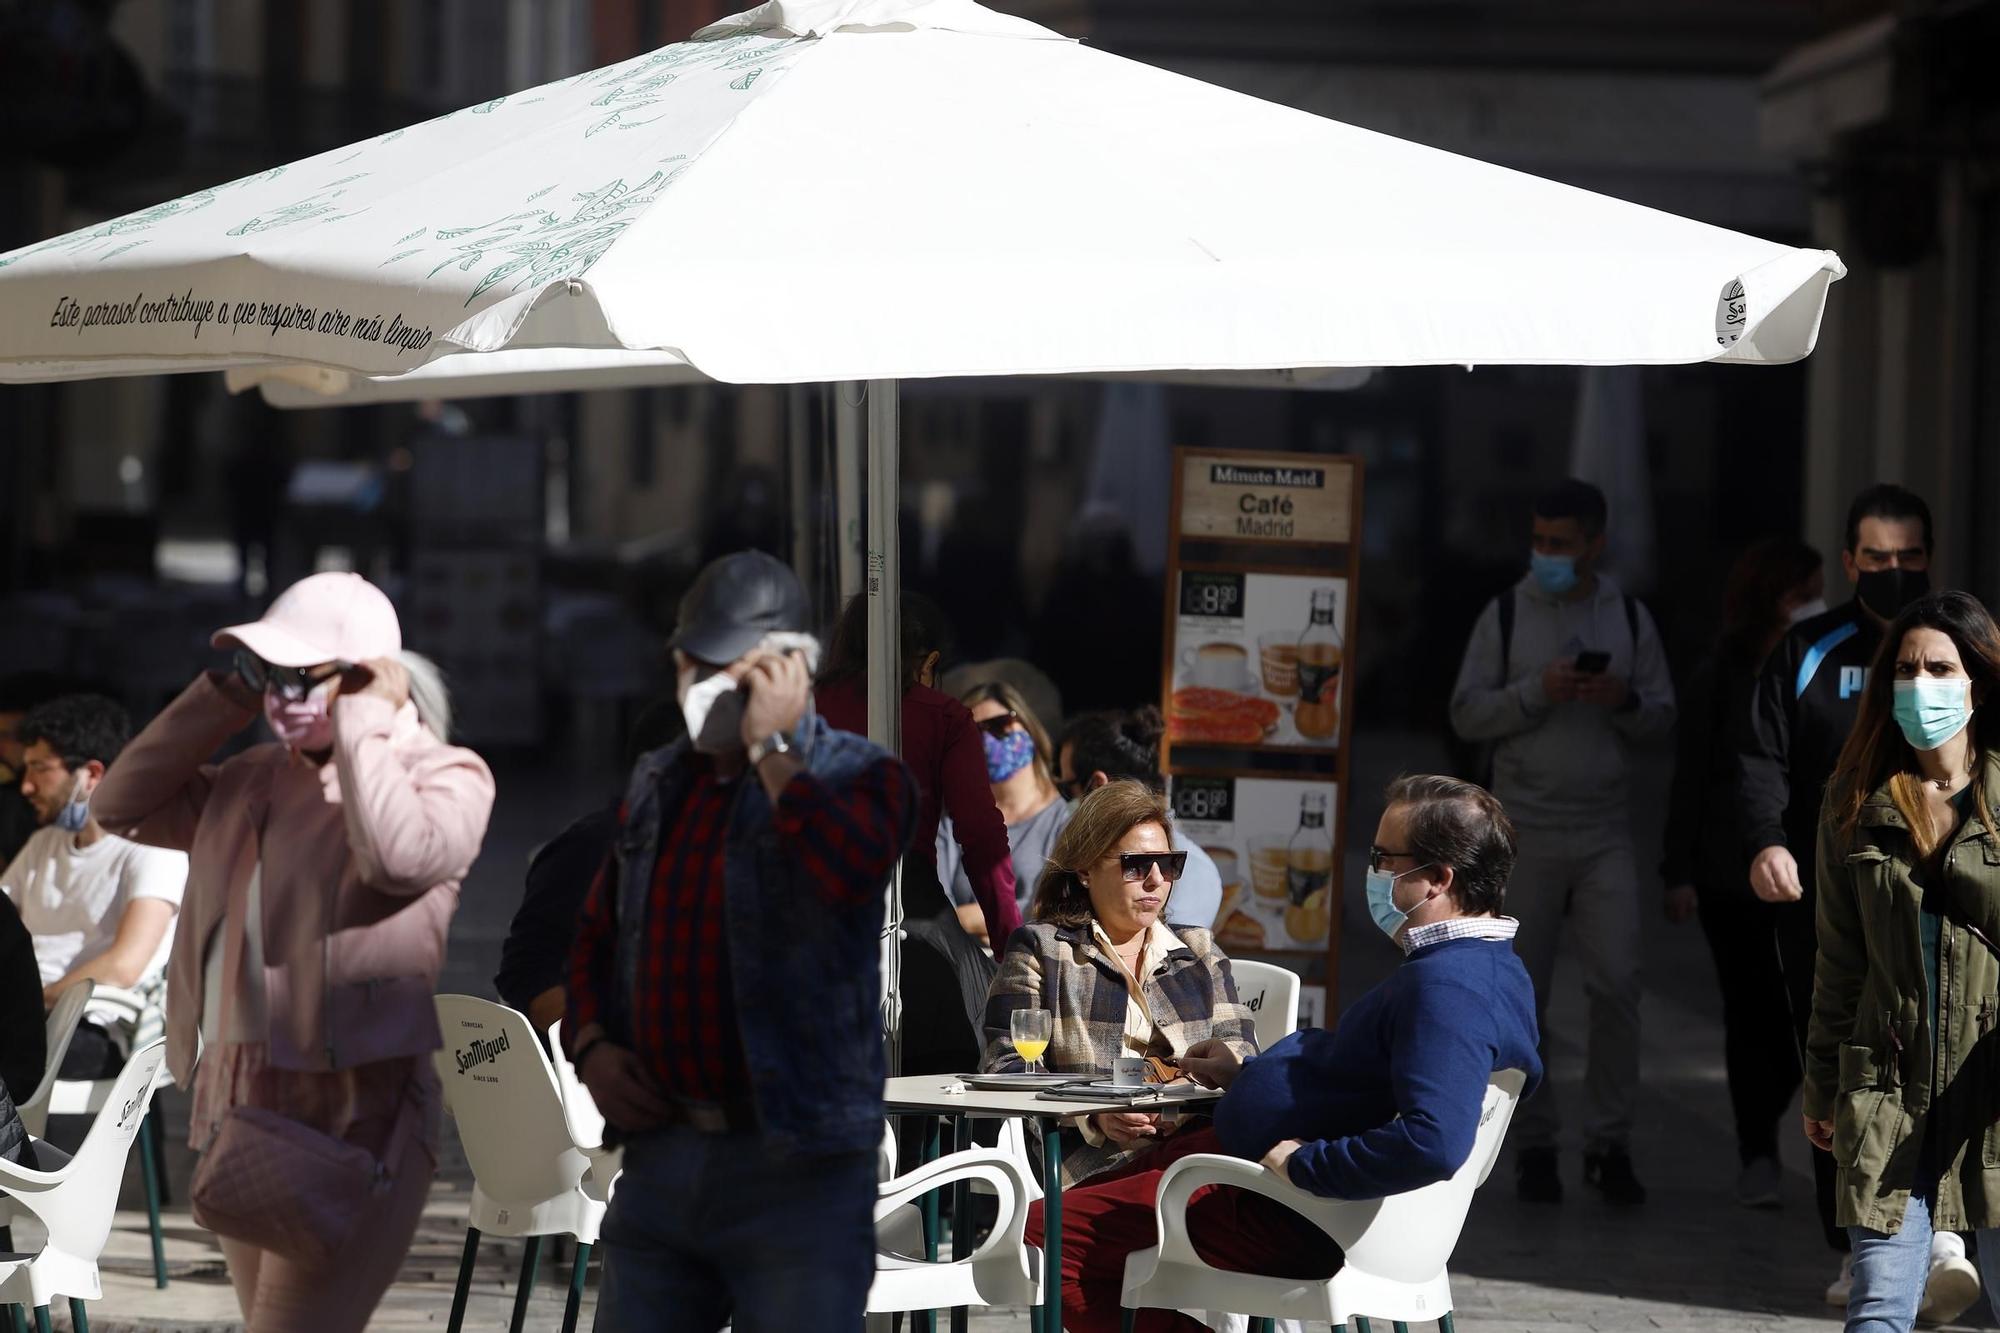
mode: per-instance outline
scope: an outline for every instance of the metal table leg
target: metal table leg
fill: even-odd
[[[1061,1153],[1059,1121],[1051,1119],[1044,1122],[1043,1148],[1044,1154],[1044,1271],[1045,1291],[1042,1333],[1058,1333],[1062,1326],[1062,1204]]]
[[[942,1191],[934,1189],[923,1196],[922,1215],[927,1262],[936,1263],[939,1256],[941,1233],[940,1203]],[[940,1152],[941,1119],[933,1115],[926,1117],[923,1157],[925,1165],[938,1160]],[[915,1316],[915,1326],[924,1333],[937,1333],[936,1310],[924,1310]]]
[[[961,1181],[954,1187],[952,1234],[952,1255],[954,1262],[963,1262],[971,1249],[970,1202],[970,1182]],[[951,1151],[955,1153],[967,1150],[970,1146],[970,1123],[965,1117],[951,1116]],[[968,1333],[969,1309],[961,1305],[952,1309],[950,1316],[950,1333]]]

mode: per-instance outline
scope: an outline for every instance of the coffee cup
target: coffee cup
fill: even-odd
[[[1118,1087],[1131,1087],[1143,1085],[1146,1081],[1146,1062],[1142,1057],[1115,1057],[1112,1063],[1112,1084]]]
[[[1181,663],[1185,681],[1199,687],[1242,692],[1250,683],[1249,652],[1242,644],[1224,641],[1209,641],[1181,653]]]
[[[1299,647],[1297,633],[1288,631],[1265,633],[1259,637],[1259,664],[1265,692],[1278,699],[1295,698],[1299,693]]]

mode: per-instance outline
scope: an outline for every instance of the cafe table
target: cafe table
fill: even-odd
[[[1100,1113],[1199,1106],[1218,1099],[1222,1092],[1179,1083],[1158,1095],[1141,1099],[1107,1098],[1100,1101],[1050,1097],[1036,1091],[993,1091],[970,1088],[949,1074],[895,1076],[885,1081],[886,1113],[934,1117],[927,1139],[926,1161],[935,1158],[940,1150],[939,1119],[952,1122],[951,1152],[966,1148],[969,1119],[1035,1119],[1043,1122],[1044,1243],[1043,1248],[1044,1301],[1034,1327],[1041,1333],[1059,1333],[1061,1322],[1062,1205],[1060,1121]],[[925,1201],[926,1229],[934,1260],[939,1227],[937,1197],[935,1193]],[[966,1210],[962,1205],[954,1210],[954,1256],[967,1253]],[[952,1310],[952,1333],[963,1333],[967,1323],[966,1309]]]

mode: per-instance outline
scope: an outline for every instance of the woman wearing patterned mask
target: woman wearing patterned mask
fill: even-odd
[[[1072,813],[1055,783],[1055,750],[1047,731],[1015,688],[999,681],[977,686],[962,697],[981,732],[992,793],[1007,828],[1018,903],[1025,920],[1043,866]],[[984,918],[964,869],[950,821],[940,828],[937,846],[939,874],[967,931],[984,941],[987,937]]]
[[[448,704],[434,670],[403,648],[396,613],[381,591],[354,574],[316,574],[287,590],[260,621],[218,632],[214,645],[238,653],[234,672],[204,674],[121,754],[96,791],[97,818],[122,837],[190,852],[189,884],[168,972],[168,1062],[178,1084],[193,1087],[192,1144],[203,1151],[194,1186],[195,1218],[218,1233],[249,1333],[360,1333],[408,1252],[434,1169],[441,1097],[430,1055],[443,1044],[432,1001],[461,882],[480,850],[494,797],[493,777],[478,756],[447,744]],[[277,739],[211,764],[215,751],[262,715]]]

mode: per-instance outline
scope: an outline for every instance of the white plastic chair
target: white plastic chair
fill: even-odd
[[[549,1026],[547,1048],[562,1100],[569,1129],[575,1143],[586,1151],[603,1147],[605,1122],[591,1095],[568,1058],[560,1039],[561,1019]]]
[[[37,1170],[0,1160],[0,1191],[22,1211],[36,1217],[47,1231],[45,1248],[28,1260],[15,1257],[0,1263],[0,1305],[23,1305],[35,1309],[38,1324],[46,1328],[49,1305],[60,1296],[69,1298],[74,1326],[87,1327],[82,1302],[101,1298],[98,1262],[110,1234],[127,1158],[146,1115],[165,1060],[165,1043],[160,1040],[133,1054],[73,1159],[42,1141],[34,1143]]]
[[[569,1235],[577,1241],[563,1331],[574,1333],[590,1250],[597,1241],[620,1154],[576,1142],[556,1074],[524,1014],[473,996],[445,995],[434,999],[445,1045],[433,1058],[474,1179],[467,1236],[448,1326],[451,1333],[461,1330],[480,1238],[484,1234],[527,1240],[510,1328],[521,1333],[544,1237]]]
[[[17,1109],[30,1135],[38,1138],[43,1137],[59,1069],[96,990],[95,983],[86,980],[74,984],[64,990],[47,1016],[46,1035],[47,1056],[44,1074],[31,1096],[17,1104]]]
[[[1495,1072],[1489,1084],[1472,1153],[1452,1177],[1424,1188],[1378,1200],[1346,1201],[1312,1195],[1254,1162],[1213,1154],[1190,1155],[1169,1167],[1161,1181],[1156,1209],[1161,1243],[1128,1257],[1122,1297],[1129,1329],[1133,1311],[1144,1308],[1218,1308],[1256,1317],[1324,1321],[1340,1329],[1351,1319],[1371,1317],[1406,1323],[1437,1320],[1443,1333],[1452,1333],[1452,1304],[1447,1267],[1475,1191],[1490,1174],[1526,1079],[1522,1070]],[[1341,1270],[1321,1283],[1213,1269],[1198,1256],[1186,1230],[1186,1208],[1195,1191],[1218,1185],[1249,1190],[1281,1203],[1320,1228],[1340,1246],[1345,1258]]]
[[[1256,961],[1231,959],[1230,965],[1240,1000],[1253,1011],[1255,1040],[1259,1051],[1267,1050],[1279,1040],[1297,1030],[1302,982],[1296,973],[1279,965]]]
[[[866,1307],[869,1315],[970,1306],[1036,1306],[1042,1298],[1041,1251],[1027,1247],[1024,1238],[1032,1181],[1023,1164],[1003,1149],[976,1149],[948,1155],[881,1184],[875,1211],[878,1233],[876,1271]],[[911,1204],[934,1190],[948,1189],[962,1182],[983,1185],[999,1198],[998,1219],[985,1241],[968,1255],[937,1263],[898,1252],[909,1247]],[[894,1147],[887,1148],[885,1162],[893,1164]],[[914,1236],[921,1241],[920,1223]]]
[[[91,1011],[121,1027],[126,1037],[128,1049],[140,1049],[163,1037],[165,1026],[164,1007],[165,977],[154,977],[137,991],[99,984],[88,995]],[[165,1261],[161,1206],[166,1191],[159,1120],[150,1113],[140,1136],[142,1182],[148,1211],[149,1229],[156,1290],[169,1286]],[[55,1080],[46,1110],[49,1115],[95,1115],[109,1102],[117,1081],[115,1076],[96,1080]],[[163,1068],[159,1087],[173,1086],[171,1074]]]

